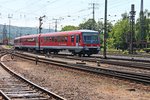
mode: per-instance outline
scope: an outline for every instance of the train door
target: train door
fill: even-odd
[[[41,40],[41,34],[39,34],[37,38],[36,47],[37,45],[37,50],[40,50]]]
[[[36,50],[40,49],[38,48],[39,46],[38,37],[35,38],[36,44]]]
[[[75,46],[75,35],[71,35],[71,46]]]
[[[79,45],[79,35],[77,33],[76,38],[76,47],[80,46]]]

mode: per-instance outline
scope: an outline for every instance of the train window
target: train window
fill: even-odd
[[[93,43],[99,43],[98,36],[98,34],[96,33],[83,33],[83,39],[84,43],[88,44]]]
[[[14,43],[17,43],[17,40],[15,40]]]
[[[46,42],[46,37],[42,37],[44,38],[44,42]]]
[[[38,38],[37,37],[33,38],[35,39],[35,43],[39,42],[38,41]]]
[[[36,44],[37,41],[37,37],[34,38]]]
[[[52,42],[54,42],[54,37],[52,37]]]
[[[69,41],[68,40],[68,37],[66,35],[65,37],[65,42]]]
[[[64,42],[64,38],[65,37],[61,36],[61,42]]]
[[[71,42],[74,42],[74,35],[72,35],[71,38]]]
[[[51,43],[52,39],[50,36],[50,41]]]
[[[79,35],[76,35],[76,43],[80,42],[79,41]]]
[[[58,43],[59,42],[61,42],[61,37],[59,35],[57,38]]]
[[[25,41],[30,42],[35,42],[35,39],[33,38],[27,38],[27,40]]]
[[[55,37],[55,42],[57,42],[57,37]]]
[[[46,37],[46,41],[49,42],[50,41],[50,37]]]
[[[61,42],[64,42],[65,41],[65,37],[63,36],[61,36]]]

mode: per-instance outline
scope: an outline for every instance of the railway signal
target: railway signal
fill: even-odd
[[[134,4],[131,5],[130,18],[131,27],[130,38],[130,52],[128,53],[133,54],[133,45],[134,47],[133,42],[134,40],[135,42],[135,36],[134,38],[135,31],[134,27],[135,21],[135,15],[136,11],[134,9]]]
[[[43,22],[42,21],[44,17],[47,17],[45,15],[39,18],[39,33],[41,33],[42,27]]]

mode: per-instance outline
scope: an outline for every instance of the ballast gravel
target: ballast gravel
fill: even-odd
[[[150,85],[147,85],[139,84],[129,81],[101,75],[97,75],[77,70],[70,69],[56,66],[48,64],[38,63],[37,66],[35,62],[19,58],[16,57],[12,60],[10,56],[8,56],[4,58],[4,63],[11,69],[18,73],[24,77],[41,86],[67,99],[68,100],[149,100],[150,98]]]

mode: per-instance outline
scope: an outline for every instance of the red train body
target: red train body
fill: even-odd
[[[87,30],[76,30],[78,31],[73,31],[57,32],[51,33],[39,34],[23,36],[15,38],[14,43],[15,49],[20,49],[31,50],[42,51],[46,53],[48,52],[52,52],[57,53],[62,50],[67,50],[71,52],[73,53],[71,54],[77,55],[75,54],[83,55],[87,54],[89,57],[92,54],[96,54],[98,53],[100,49],[100,45],[99,34],[97,31]]]

